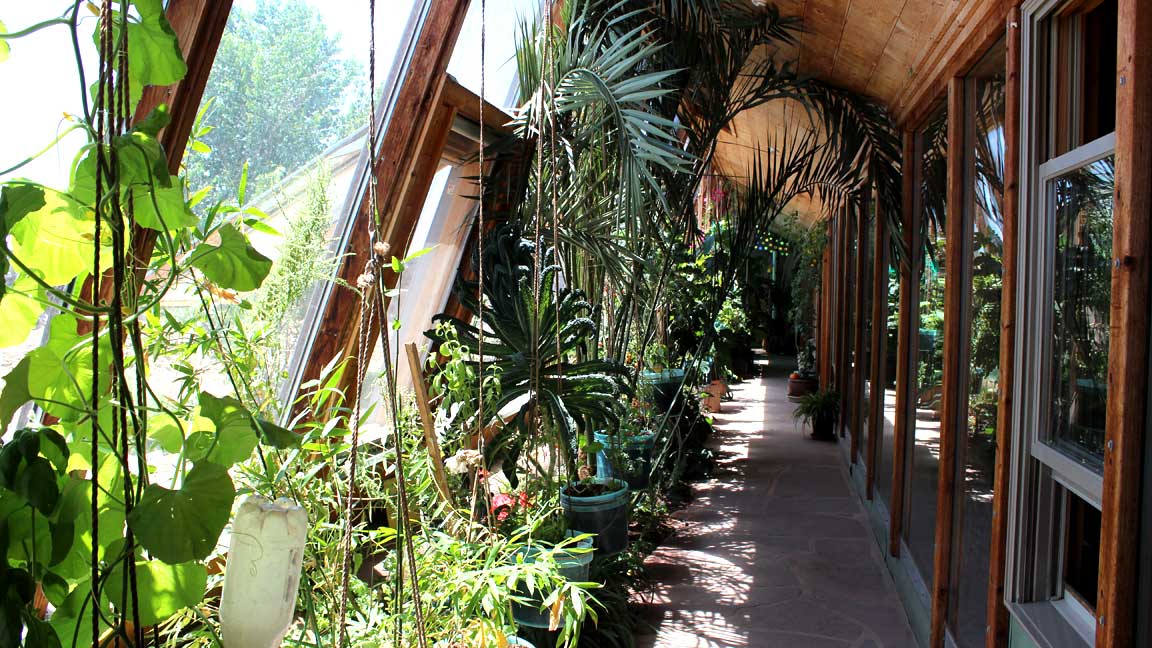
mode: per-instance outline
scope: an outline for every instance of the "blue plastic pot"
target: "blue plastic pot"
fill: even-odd
[[[570,496],[566,494],[567,488],[561,490],[560,499],[570,529],[594,535],[594,546],[603,555],[612,555],[628,547],[628,522],[630,501],[628,484],[621,479],[595,478],[592,482],[609,485],[612,490],[606,494],[588,497]]]
[[[535,646],[529,642],[521,638],[514,636],[508,636],[507,639],[507,646],[518,646],[524,648],[535,648]]]
[[[632,491],[639,490],[647,487],[650,481],[651,465],[655,435],[651,432],[622,438],[598,432],[594,434],[596,443],[602,445],[597,455],[597,476],[605,478],[624,479]],[[629,466],[617,466],[621,452],[628,461]],[[628,468],[620,471],[616,468]]]
[[[532,603],[512,602],[513,618],[520,627],[549,628],[549,609],[540,609],[545,594],[539,591],[531,594],[525,589],[519,589],[518,594],[533,599]],[[557,572],[569,581],[584,582],[588,580],[591,561],[595,551],[577,553],[562,549],[554,552],[553,556],[557,564]],[[526,563],[533,562],[545,549],[538,546],[531,546],[521,551]],[[587,538],[575,544],[576,549],[592,549],[592,540]],[[527,642],[520,644],[510,643],[510,645],[521,645],[532,646]]]

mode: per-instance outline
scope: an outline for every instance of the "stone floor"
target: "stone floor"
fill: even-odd
[[[850,486],[837,445],[808,440],[791,416],[794,406],[785,399],[787,373],[769,369],[766,376],[733,387],[734,400],[725,402],[712,443],[719,456],[719,469],[712,480],[694,486],[695,501],[674,515],[675,535],[646,560],[655,587],[640,596],[652,632],[636,638],[640,648],[750,647],[761,648],[913,648],[917,645],[874,536],[866,525],[865,512]]]

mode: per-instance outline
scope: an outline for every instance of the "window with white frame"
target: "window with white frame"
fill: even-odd
[[[1117,7],[1116,0],[1033,1],[1022,7],[1022,121],[1019,286],[1017,343],[1018,374],[1014,415],[1017,452],[1013,477],[1012,558],[1009,595],[1027,630],[1050,638],[1062,634],[1093,643],[1100,545],[1100,508],[1108,387],[1109,326],[1113,216]]]

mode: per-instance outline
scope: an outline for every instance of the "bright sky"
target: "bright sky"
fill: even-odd
[[[11,42],[11,57],[0,65],[0,83],[5,99],[0,102],[0,172],[51,144],[52,140],[70,124],[63,115],[81,111],[80,88],[68,29],[56,26]],[[488,100],[507,107],[516,73],[513,57],[519,18],[537,10],[540,0],[487,0],[486,81]],[[368,0],[305,0],[321,12],[332,31],[338,34],[344,56],[368,65]],[[378,0],[376,28],[378,83],[385,82],[384,65],[390,66],[416,0]],[[76,131],[36,161],[0,179],[23,176],[52,186],[67,186],[69,165],[86,138]],[[479,93],[480,27],[479,0],[473,1],[448,71],[463,85]],[[0,19],[11,32],[62,14],[71,4],[66,0],[0,0]],[[89,76],[94,76],[96,50],[88,35],[80,41]],[[236,7],[254,8],[255,0],[236,0]],[[95,18],[83,9],[88,33]]]

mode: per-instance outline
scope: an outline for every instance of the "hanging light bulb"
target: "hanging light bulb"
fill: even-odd
[[[273,502],[257,495],[251,495],[242,503],[233,523],[220,608],[223,644],[227,648],[278,648],[293,617],[302,567],[303,553],[308,527],[307,511],[291,500],[282,497]]]

